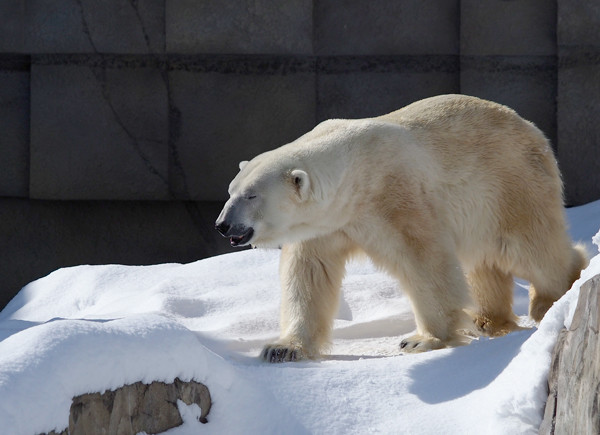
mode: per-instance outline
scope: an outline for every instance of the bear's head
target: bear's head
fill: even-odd
[[[224,236],[229,238],[232,246],[241,246],[250,245],[262,247],[278,247],[286,243],[313,237],[319,232],[318,224],[325,199],[322,188],[322,181],[309,169],[305,159],[291,157],[279,149],[262,154],[249,161],[240,163],[240,171],[229,185],[229,197],[215,224],[216,229]]]
[[[232,246],[251,245],[261,247],[279,247],[287,243],[302,241],[332,233],[345,227],[353,218],[353,202],[357,187],[368,168],[363,170],[353,164],[354,149],[363,149],[363,144],[373,142],[381,130],[386,130],[388,124],[375,123],[371,120],[327,120],[293,142],[259,155],[250,161],[240,163],[240,171],[229,185],[229,198],[216,222],[216,229],[224,236],[229,238]]]

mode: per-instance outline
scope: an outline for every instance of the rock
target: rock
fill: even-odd
[[[562,330],[555,346],[548,382],[549,394],[546,405],[544,417],[539,433],[544,435],[565,434],[600,434],[600,360],[598,356],[600,352],[600,274],[581,285],[578,302],[570,328]]]
[[[195,403],[201,408],[200,422],[207,423],[206,417],[210,411],[211,403],[210,393],[206,386],[194,381],[184,382],[176,378],[173,383],[154,382],[148,385],[140,382],[131,385],[127,385],[113,391],[107,391],[102,394],[98,393],[86,394],[73,398],[70,412],[68,434],[73,435],[136,434],[141,432],[152,433],[159,433],[183,424],[177,405],[177,401],[181,400],[188,405]]]

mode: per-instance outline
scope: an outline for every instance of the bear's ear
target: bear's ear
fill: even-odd
[[[240,171],[244,169],[243,168],[248,164],[248,161],[243,161],[239,162],[239,169]]]
[[[298,195],[301,201],[305,201],[309,197],[310,189],[310,182],[308,174],[304,171],[300,169],[293,169],[290,173],[291,180]]]

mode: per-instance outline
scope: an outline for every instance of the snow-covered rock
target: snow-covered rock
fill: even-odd
[[[195,405],[199,410],[197,420],[206,424],[211,405],[210,394],[205,385],[192,381],[187,383],[175,378],[174,383],[154,382],[148,385],[140,382],[102,393],[94,393],[81,395],[74,398],[70,409],[69,426],[69,435],[94,435],[130,433],[135,434],[142,432],[151,433],[159,433],[181,425],[183,421],[178,407],[179,401],[183,407]]]

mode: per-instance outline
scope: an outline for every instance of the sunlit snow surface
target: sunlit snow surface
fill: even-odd
[[[600,272],[600,256],[596,256],[574,288],[553,306],[537,329],[515,332],[499,339],[478,339],[468,346],[414,355],[400,355],[398,343],[415,328],[410,306],[395,281],[366,262],[354,262],[349,265],[330,354],[321,361],[268,365],[255,358],[263,345],[278,336],[279,312],[278,251],[251,250],[215,257],[185,265],[169,264],[150,266],[83,266],[61,269],[26,286],[0,314],[0,425],[4,433],[29,435],[67,427],[72,396],[115,388],[129,383],[194,379],[208,385],[214,403],[205,426],[195,420],[200,410],[180,404],[185,423],[168,434],[358,433],[433,434],[537,433],[546,399],[546,379],[552,348],[560,329],[572,319],[580,284]],[[598,254],[591,240],[600,226],[600,201],[568,211],[572,235]],[[527,312],[527,293],[523,282],[515,286],[515,312],[523,317]]]

